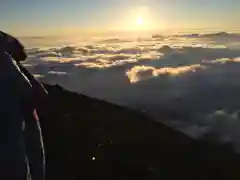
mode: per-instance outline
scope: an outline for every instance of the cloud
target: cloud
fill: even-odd
[[[210,35],[218,38],[222,36],[227,40],[219,41],[211,40],[201,37],[196,38],[176,37],[174,38],[166,37],[164,41],[152,38],[140,41],[118,42],[116,38],[103,43],[98,41],[94,43],[86,44],[79,46],[67,46],[51,48],[33,48],[28,50],[29,54],[29,59],[24,63],[29,70],[33,73],[42,81],[53,84],[59,84],[70,90],[78,92],[94,97],[112,102],[146,112],[156,119],[195,138],[211,138],[224,143],[233,143],[236,148],[240,150],[238,140],[240,128],[238,123],[239,119],[236,115],[240,108],[240,83],[239,79],[240,75],[240,49],[238,45],[233,43],[233,35],[221,33]],[[222,114],[217,111],[222,109]],[[228,47],[230,42],[231,48]]]
[[[194,38],[240,38],[240,34],[234,33],[222,32],[218,32],[216,33],[211,33],[203,34],[205,33],[201,34],[197,33],[191,34],[175,35],[175,37],[179,37]]]
[[[167,45],[164,45],[158,49],[159,52],[164,53],[172,53],[176,52],[175,49]]]
[[[136,66],[134,67],[130,70],[126,72],[126,74],[128,77],[131,83],[135,83],[139,81],[145,80],[150,78],[159,76],[163,75],[176,76],[180,75],[184,73],[190,72],[194,72],[198,69],[200,68],[204,68],[204,66],[199,65],[201,64],[196,64],[194,65],[186,66],[174,67],[176,68],[170,67],[166,67],[158,69],[155,68],[150,66]]]
[[[211,132],[211,128],[208,123],[204,124],[199,124],[195,122],[186,122],[179,120],[169,120],[164,122],[171,127],[180,131],[187,135],[188,135],[196,139],[200,139],[204,136]]]
[[[131,40],[118,38],[108,38],[110,39],[106,39],[98,41],[98,43],[102,44],[103,43],[115,44],[116,43],[124,43],[131,42]]]
[[[59,53],[55,52],[41,52],[43,53],[38,53],[36,56],[36,57],[41,58],[55,57],[59,57],[63,56]]]
[[[121,66],[126,64],[138,62],[137,61],[136,59],[127,58],[126,59],[122,56],[114,56],[109,60],[101,59],[96,62],[82,62],[78,64],[75,65],[78,66],[89,68],[93,68],[102,69],[110,68],[116,66]],[[110,61],[113,60],[115,61]]]
[[[211,114],[207,116],[206,120],[205,120],[207,125],[209,126],[209,133],[212,134],[213,134],[219,138],[222,142],[227,143],[233,144],[233,145],[238,152],[240,152],[240,132],[239,130],[240,126],[239,111],[237,111],[230,113],[229,113],[222,110],[220,111],[216,111]]]
[[[211,137],[211,141],[217,142],[221,142],[225,144],[232,144],[237,151],[240,152],[240,117],[239,115],[240,111],[229,112],[222,110],[217,110],[215,111],[202,117],[202,118],[200,122],[195,121],[189,122],[185,122],[177,120],[173,120],[167,121],[165,123],[174,128],[196,139],[203,139],[207,137]]]
[[[223,58],[210,61],[207,62],[210,63],[221,63],[222,64],[229,63],[233,62],[232,63],[236,62],[240,62],[240,58],[238,57],[234,58],[231,58],[233,59],[227,58]]]
[[[131,83],[135,83],[141,80],[145,80],[154,76],[155,68],[150,66],[136,66],[130,70],[126,72],[126,74],[128,77]]]

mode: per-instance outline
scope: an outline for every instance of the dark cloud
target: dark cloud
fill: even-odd
[[[230,38],[234,38],[238,37],[239,39],[240,35],[236,33],[220,32],[216,32],[218,33],[207,33],[197,34],[199,33],[190,34],[176,35],[173,37],[181,37],[194,38],[198,37],[199,38],[216,38],[214,37],[227,38],[225,37]]]

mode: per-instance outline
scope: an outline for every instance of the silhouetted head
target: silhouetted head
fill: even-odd
[[[1,31],[0,32],[0,50],[1,52],[5,52],[12,56],[13,59],[17,61],[24,61],[26,59],[27,55],[25,51],[24,46],[15,38],[10,35],[7,34]]]

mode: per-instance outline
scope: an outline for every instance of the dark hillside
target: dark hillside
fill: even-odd
[[[166,126],[160,123],[155,122],[144,114],[133,111],[129,109],[78,94],[67,91],[58,86],[44,85],[49,92],[49,102],[40,111],[41,122],[42,126],[47,158],[47,180],[82,180],[93,179],[116,180],[128,180],[132,179],[141,180],[155,180],[182,179],[207,180],[214,179],[223,180],[240,179],[240,159],[239,155],[218,145],[211,145],[196,141],[181,133],[177,132]]]

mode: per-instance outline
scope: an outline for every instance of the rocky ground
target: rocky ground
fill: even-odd
[[[196,141],[181,133],[177,132],[166,126],[153,120],[146,115],[129,109],[78,94],[67,91],[58,86],[44,85],[49,92],[49,98],[46,104],[41,107],[40,114],[45,146],[47,159],[47,180],[91,180],[95,179],[114,180],[128,180],[132,179],[143,180],[156,180],[181,179],[188,180],[192,179],[197,180],[207,180],[214,179],[223,180],[240,179],[240,156],[228,149],[216,144],[208,144],[198,141]]]

